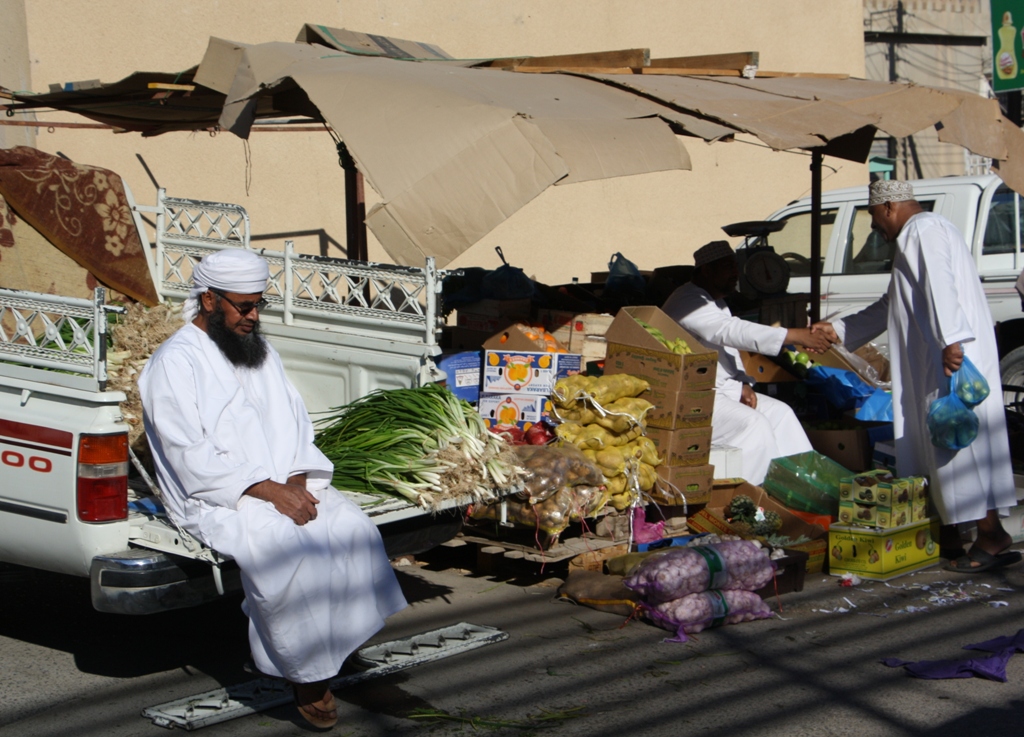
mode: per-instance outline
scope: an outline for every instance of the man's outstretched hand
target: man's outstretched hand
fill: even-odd
[[[798,345],[813,353],[823,353],[831,347],[832,343],[838,342],[830,337],[827,332],[822,330],[816,331],[812,328],[791,328],[787,330],[786,342]]]
[[[291,518],[296,524],[301,526],[316,518],[317,514],[316,506],[320,501],[302,486],[290,483],[286,484],[281,484],[268,479],[248,488],[245,493],[256,498],[272,503],[280,513]]]
[[[815,334],[822,334],[832,343],[839,343],[840,341],[838,334],[830,322],[819,321],[821,322],[814,323],[810,328],[810,331]]]

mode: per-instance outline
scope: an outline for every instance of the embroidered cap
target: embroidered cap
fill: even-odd
[[[710,242],[697,250],[694,255],[694,266],[699,268],[704,265],[727,257],[734,256],[735,252],[727,241],[721,240]]]
[[[876,180],[869,185],[869,207],[878,205],[888,202],[909,201],[914,199],[913,190],[909,182],[898,180]]]

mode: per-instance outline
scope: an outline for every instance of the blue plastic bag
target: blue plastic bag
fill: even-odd
[[[973,408],[978,405],[990,395],[990,388],[985,378],[965,354],[960,370],[953,373],[953,381],[956,394],[968,408]]]
[[[933,445],[950,450],[959,450],[965,448],[976,439],[979,429],[979,418],[959,397],[955,391],[955,376],[950,378],[950,393],[932,402],[926,420]]]
[[[535,293],[535,284],[525,273],[521,268],[511,266],[505,259],[501,247],[496,247],[495,249],[503,265],[492,271],[485,273],[480,282],[480,290],[484,298],[501,300],[522,299],[532,299]]]
[[[874,393],[875,389],[862,380],[857,374],[852,371],[821,366],[812,366],[807,373],[806,382],[809,386],[817,388],[823,393],[829,403],[840,410],[854,409],[860,406]]]
[[[860,406],[855,415],[856,419],[863,421],[886,422],[893,422],[893,402],[891,393],[881,389],[876,389]]]

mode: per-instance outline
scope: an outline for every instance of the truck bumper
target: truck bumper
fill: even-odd
[[[134,615],[149,614],[194,606],[220,598],[211,566],[203,562],[181,559],[151,550],[133,549],[114,554],[94,557],[90,573],[92,605],[99,612]],[[224,593],[230,593],[241,590],[240,574],[233,562],[222,566],[222,580]]]

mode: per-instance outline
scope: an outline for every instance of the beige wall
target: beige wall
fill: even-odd
[[[430,42],[459,57],[553,54],[647,46],[655,57],[758,50],[762,69],[865,74],[861,0],[689,0],[681,3],[664,0],[521,0],[498,2],[491,0],[291,0],[287,3],[245,0],[90,0],[86,14],[76,0],[27,0],[27,25],[33,90],[45,91],[49,83],[99,78],[108,83],[137,70],[174,71],[199,63],[210,35],[246,42],[291,41],[304,21]],[[605,269],[612,252],[621,251],[643,268],[687,262],[695,247],[722,235],[721,224],[766,216],[777,207],[809,192],[808,156],[773,152],[749,141],[710,145],[686,138],[694,169],[550,188],[452,264],[492,267],[499,263],[493,249],[500,245],[509,260],[547,283],[561,283]],[[343,180],[329,136],[321,133],[254,133],[251,138],[251,186],[247,195],[244,143],[228,134],[169,134],[152,139],[101,132],[40,129],[38,147],[116,170],[127,179],[141,202],[152,200],[152,186],[137,157],[142,157],[172,195],[238,202],[249,208],[256,234],[322,231],[332,240],[344,242]],[[831,188],[867,182],[866,167],[829,158],[825,187]],[[321,242],[315,235],[296,238],[301,250],[315,252]],[[371,233],[370,257],[387,260]],[[51,112],[41,118],[72,120]],[[330,255],[345,255],[333,246]]]
[[[27,28],[25,10],[25,0],[0,0],[0,86],[15,91],[27,91],[32,89],[30,79]],[[0,126],[0,148],[8,148],[21,145],[35,146],[35,129],[26,127]]]

